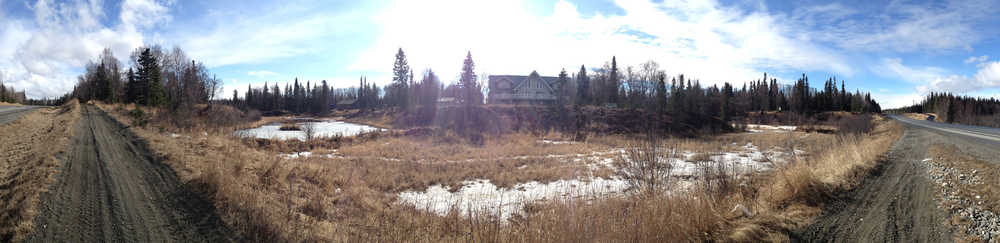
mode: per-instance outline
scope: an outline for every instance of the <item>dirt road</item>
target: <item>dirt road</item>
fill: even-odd
[[[20,116],[36,109],[41,108],[36,106],[0,106],[0,125],[1,125],[17,120]]]
[[[36,219],[34,234],[28,237],[28,242],[223,242],[233,240],[209,202],[205,201],[183,186],[173,171],[166,165],[156,161],[141,141],[97,108],[84,105],[81,118],[78,123],[58,182],[52,185],[51,192],[44,197],[41,212]]]
[[[887,162],[872,175],[867,178],[859,188],[845,196],[842,200],[827,206],[823,215],[818,220],[803,231],[793,234],[793,241],[815,242],[953,242],[951,228],[944,224],[948,215],[944,210],[937,208],[935,188],[926,175],[926,170],[920,161],[931,156],[926,153],[933,144],[954,144],[967,153],[988,161],[996,162],[1000,155],[996,148],[1000,141],[992,139],[994,135],[978,128],[974,130],[939,123],[929,124],[906,118],[894,117],[903,122],[906,129],[901,139],[894,144],[889,153]]]

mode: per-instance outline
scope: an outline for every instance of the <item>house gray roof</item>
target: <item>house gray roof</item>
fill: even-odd
[[[512,75],[490,75],[489,78],[490,82],[489,83],[491,90],[495,82],[503,79],[508,79],[513,83],[512,87],[516,87],[520,85],[520,84],[530,76]],[[556,82],[558,79],[558,77],[554,77],[540,76],[540,78],[544,81],[551,87],[555,87]]]

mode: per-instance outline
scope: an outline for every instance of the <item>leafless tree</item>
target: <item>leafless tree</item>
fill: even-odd
[[[307,123],[302,126],[301,125],[301,130],[305,135],[306,141],[309,141],[315,139],[317,134],[315,124],[311,123]]]
[[[636,190],[640,195],[649,196],[654,196],[671,188],[674,165],[671,160],[676,152],[674,148],[668,148],[657,138],[650,134],[649,138],[636,143],[629,144],[626,148],[624,154],[622,154],[616,164],[619,169],[618,176],[626,181],[630,187]]]

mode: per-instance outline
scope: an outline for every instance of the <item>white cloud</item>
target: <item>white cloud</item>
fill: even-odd
[[[924,94],[931,92],[942,92],[965,93],[1000,87],[1000,62],[986,62],[979,65],[980,69],[973,75],[969,76],[963,75],[949,74],[946,70],[935,67],[909,67],[902,64],[901,59],[895,58],[888,58],[883,60],[882,66],[875,69],[872,71],[891,77],[895,77],[913,83],[918,84],[915,88],[919,93]]]
[[[955,75],[950,75],[936,78],[927,84],[918,86],[917,90],[923,92],[940,92],[942,91],[958,93],[965,93],[1000,87],[1000,62],[991,62],[982,64],[980,69],[973,76]]]
[[[879,6],[882,2],[873,2],[857,8],[869,8],[868,12],[862,12],[852,6],[846,6],[835,3],[823,6],[808,6],[793,11],[792,22],[802,32],[814,37],[818,41],[822,41],[836,45],[849,50],[916,52],[941,51],[958,49],[971,50],[971,46],[990,33],[980,30],[982,24],[990,25],[995,17],[989,10],[997,7],[996,1],[946,1],[942,3],[918,3],[903,1],[892,1],[882,9],[869,10],[874,6]]]
[[[911,83],[925,83],[945,75],[947,71],[943,69],[935,67],[930,67],[916,68],[907,66],[902,63],[902,59],[898,58],[883,58],[880,66],[875,66],[872,71],[877,74],[892,78],[898,78]]]
[[[899,93],[877,92],[871,93],[872,98],[878,101],[880,105],[883,109],[887,109],[898,108],[915,104],[923,100],[924,96],[923,94],[915,92],[907,93]]]
[[[215,25],[197,26],[204,31],[194,31],[184,30],[185,34],[171,37],[195,59],[205,62],[210,68],[234,64],[257,64],[284,58],[298,57],[317,54],[327,49],[338,48],[335,38],[360,32],[365,25],[358,23],[367,19],[366,12],[361,10],[332,14],[306,6],[319,3],[286,3],[278,7],[264,10],[251,16],[247,16],[246,11],[239,10],[229,11],[216,11],[211,14]]]
[[[985,62],[988,60],[988,56],[985,55],[977,57],[975,56],[970,57],[963,62],[966,64],[974,64],[972,63],[978,64],[984,62]]]
[[[100,21],[107,16],[100,2],[95,0],[55,3],[45,0],[41,0],[30,6],[34,18],[32,23],[19,19],[5,19],[0,30],[0,69],[8,83],[13,84],[17,90],[27,90],[27,95],[32,98],[55,97],[69,92],[76,82],[74,69],[78,70],[91,60],[95,59],[102,49],[110,47],[120,60],[125,60],[132,49],[142,44],[144,38],[141,29],[170,17],[163,17],[165,8],[154,2],[139,0],[128,0],[123,3],[122,20],[119,25],[112,27],[103,26]],[[154,20],[141,23],[129,22],[127,16],[137,16]]]
[[[784,25],[786,19],[761,13],[744,14],[740,11],[704,1],[655,3],[639,0],[621,0],[614,2],[626,11],[624,16],[605,16],[600,14],[582,18],[573,4],[563,1],[556,3],[552,16],[533,16],[517,1],[398,1],[376,18],[382,32],[377,41],[349,68],[356,71],[388,72],[395,51],[401,46],[407,54],[411,65],[417,71],[432,67],[446,82],[456,78],[466,51],[471,51],[479,72],[494,74],[527,74],[535,69],[544,75],[556,75],[561,68],[576,72],[581,64],[596,68],[616,55],[621,68],[654,59],[671,74],[683,73],[707,83],[743,81],[759,76],[766,70],[793,71],[827,70],[850,76],[854,72],[843,57],[828,49],[792,35]]]
[[[279,74],[274,72],[263,70],[259,70],[261,71],[251,71],[247,73],[247,75],[252,76],[259,77],[257,78],[262,78],[276,76]]]

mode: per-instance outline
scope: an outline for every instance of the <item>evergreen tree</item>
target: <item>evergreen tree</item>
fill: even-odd
[[[409,110],[410,104],[409,106],[410,83],[412,83],[412,71],[409,66],[404,51],[400,48],[396,55],[393,70],[393,80],[391,87],[388,91],[389,95],[388,99],[391,104],[405,110]]]
[[[477,77],[474,71],[474,63],[471,56],[471,52],[469,52],[463,63],[462,71],[459,82],[461,93],[458,99],[460,103],[466,106],[471,106],[480,105],[482,102],[482,96],[481,90],[477,82]]]
[[[156,106],[164,104],[166,100],[165,94],[165,90],[162,83],[161,78],[160,64],[156,56],[151,53],[151,48],[146,47],[141,53],[139,57],[137,69],[137,86],[138,92],[137,99],[141,105]]]
[[[591,100],[590,97],[590,81],[588,76],[586,72],[585,66],[581,65],[580,71],[577,75],[577,99],[576,104],[589,104]]]
[[[620,80],[619,73],[616,62],[616,57],[613,56],[610,73],[609,72],[608,86],[606,91],[608,92],[608,102],[614,104],[618,104],[618,91],[620,87]]]
[[[661,73],[658,77],[658,81],[656,85],[655,94],[655,100],[653,103],[656,107],[656,113],[662,115],[666,113],[667,105],[667,93],[665,81],[665,75]]]
[[[132,103],[137,102],[137,85],[135,77],[135,73],[134,73],[132,68],[129,69],[126,75],[127,80],[125,87],[125,103]]]

